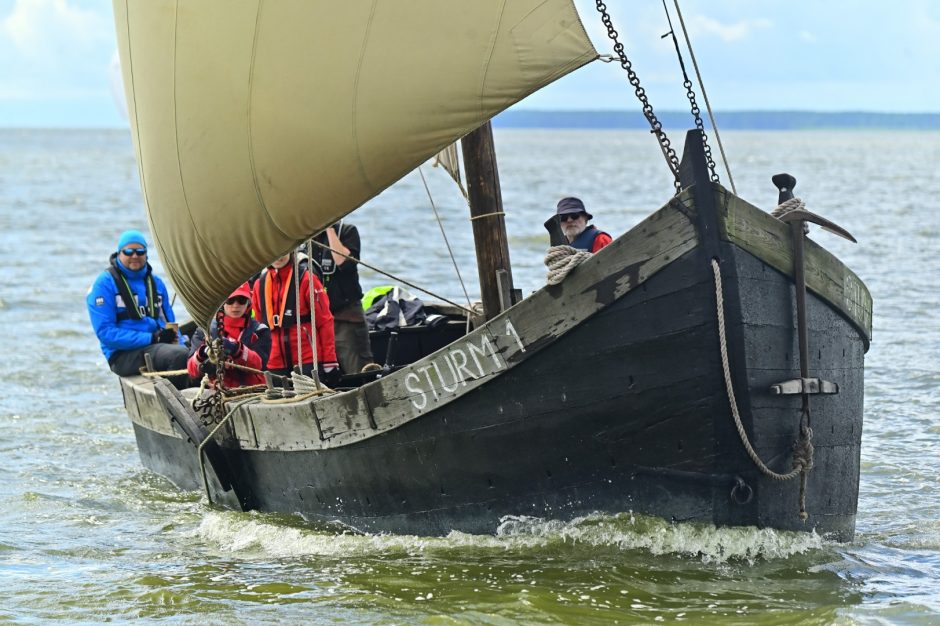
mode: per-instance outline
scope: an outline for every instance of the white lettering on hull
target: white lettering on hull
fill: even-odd
[[[479,336],[466,339],[434,357],[429,363],[407,374],[404,381],[413,407],[419,412],[426,410],[431,399],[437,402],[453,398],[471,382],[507,369],[507,365],[499,354],[488,334],[482,332]],[[505,323],[504,335],[514,338],[521,353],[525,352],[526,348],[508,317]]]

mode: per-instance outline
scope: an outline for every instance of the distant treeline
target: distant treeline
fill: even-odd
[[[715,114],[719,129],[766,130],[845,129],[902,129],[919,130],[940,129],[940,113],[813,112],[795,111],[735,111]],[[507,110],[494,119],[494,126],[506,128],[562,128],[585,129],[649,129],[648,123],[641,111],[559,111]],[[684,128],[694,126],[689,112],[663,111],[656,113],[664,128]],[[710,125],[707,116],[703,115],[707,129]]]

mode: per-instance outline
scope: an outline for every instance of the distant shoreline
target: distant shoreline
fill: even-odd
[[[817,112],[803,111],[736,111],[714,113],[719,130],[785,130],[838,129],[933,130],[940,129],[940,113]],[[493,126],[499,128],[592,129],[649,129],[649,124],[640,111],[569,111],[507,110],[493,119]],[[657,117],[665,128],[685,128],[693,125],[690,112],[670,111],[657,112]],[[703,113],[706,128],[711,127],[707,115]]]
[[[854,111],[820,112],[808,111],[755,111],[719,111],[715,114],[719,130],[940,130],[940,113],[893,113]],[[543,110],[509,109],[493,118],[494,128],[515,129],[624,129],[649,130],[649,124],[640,110]],[[7,125],[0,121],[0,131],[69,130],[128,130],[128,126],[83,124],[72,126],[53,124],[41,126]],[[693,127],[692,115],[687,111],[664,110],[655,113],[665,129],[679,130]],[[703,113],[706,130],[711,127],[707,114]]]

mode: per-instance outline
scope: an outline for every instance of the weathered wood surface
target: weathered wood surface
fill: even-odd
[[[683,202],[690,206],[692,200],[684,195],[676,198],[574,270],[561,285],[547,286],[463,338],[393,374],[352,391],[312,401],[290,404],[257,403],[242,408],[233,418],[231,432],[244,449],[279,450],[324,449],[351,444],[399,426],[444,405],[486,383],[490,378],[514,367],[648,279],[697,245],[695,230]],[[131,414],[134,421],[167,435],[174,430],[159,408],[145,384],[138,387],[134,395],[146,408]],[[320,422],[322,441],[313,419],[314,410]]]
[[[152,379],[141,376],[120,378],[124,397],[125,407],[132,421],[152,431],[165,435],[181,438],[184,436],[173,426],[170,416],[163,408],[154,391]]]
[[[305,450],[334,448],[354,443],[398,427],[469,392],[526,359],[609,304],[640,285],[697,244],[692,196],[686,191],[574,271],[562,284],[542,289],[462,339],[389,376],[352,391],[322,399],[294,404],[256,404],[244,407],[232,419],[231,432],[243,449],[276,450]],[[756,256],[785,274],[793,268],[787,225],[716,186],[719,212],[723,219],[722,238]],[[860,328],[870,333],[872,299],[861,281],[830,254],[812,242],[807,242],[807,287],[837,307]],[[179,436],[142,378],[143,385],[125,385],[125,404],[134,422],[164,435]],[[314,413],[320,421],[320,429],[315,425]]]
[[[355,390],[314,402],[324,435],[322,442],[308,426],[296,425],[300,429],[292,434],[260,423],[267,421],[285,423],[284,411],[299,411],[261,403],[243,409],[254,421],[258,447],[262,449],[319,449],[347,445],[397,427],[446,404],[484,384],[491,378],[515,366],[611,303],[642,284],[681,255],[694,248],[697,242],[693,225],[674,201],[655,213],[579,267],[560,285],[545,287],[465,337],[393,374]],[[371,427],[368,418],[370,412],[377,429]],[[247,442],[250,438],[239,434],[239,439]],[[248,425],[239,423],[238,432]]]
[[[793,276],[793,256],[788,225],[730,193],[719,185],[715,185],[715,190],[721,223],[722,238],[744,249],[785,274]],[[812,240],[807,237],[804,251],[807,288],[829,302],[855,323],[870,342],[872,331],[872,298],[865,284],[839,260]]]
[[[500,297],[500,286],[496,277],[498,272],[504,272],[505,289],[511,294],[513,287],[510,259],[493,135],[491,125],[489,121],[464,137],[461,142],[467,181],[467,188],[484,314],[486,320],[490,320],[501,312]]]

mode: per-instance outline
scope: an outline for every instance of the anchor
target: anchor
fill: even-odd
[[[808,394],[834,394],[839,392],[838,384],[818,378],[810,378],[808,374],[808,362],[809,356],[806,302],[806,289],[804,255],[804,240],[808,227],[807,222],[815,223],[826,230],[855,243],[856,239],[847,231],[829,220],[803,209],[794,209],[780,216],[780,220],[789,224],[793,248],[794,277],[798,330],[800,373],[800,378],[783,381],[770,386],[770,393],[777,395],[788,395],[801,394],[803,398],[803,409],[808,412]],[[794,198],[792,191],[796,184],[796,179],[790,174],[783,173],[772,176],[772,181],[779,190],[778,205]]]

